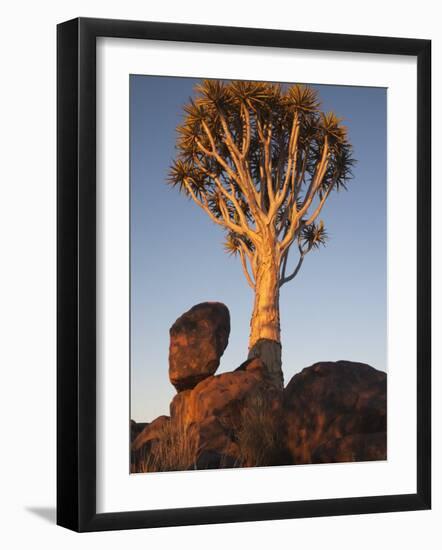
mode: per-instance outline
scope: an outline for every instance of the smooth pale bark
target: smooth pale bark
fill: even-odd
[[[258,357],[266,364],[269,373],[278,387],[283,387],[283,380],[281,358],[279,296],[279,260],[277,248],[269,239],[267,245],[258,252],[255,280],[255,293],[254,306],[250,325],[251,329],[249,343],[249,358]]]
[[[251,329],[249,347],[251,347],[259,340],[263,338],[280,342],[279,294],[279,264],[275,258],[275,254],[269,253],[263,259],[258,259],[258,263],[255,282],[255,290],[254,307],[251,322]]]

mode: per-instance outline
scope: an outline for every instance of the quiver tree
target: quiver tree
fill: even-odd
[[[239,256],[246,281],[255,293],[249,344],[249,357],[260,355],[277,384],[282,387],[279,299],[280,288],[296,277],[307,254],[326,242],[327,234],[322,221],[317,220],[331,192],[344,187],[351,176],[352,152],[345,129],[334,114],[321,112],[316,90],[300,84],[286,87],[263,82],[207,80],[196,86],[196,95],[184,108],[184,123],[178,127],[177,156],[171,167],[169,182],[190,197],[212,220],[226,231],[225,250]],[[293,249],[298,253],[292,267],[288,252]]]

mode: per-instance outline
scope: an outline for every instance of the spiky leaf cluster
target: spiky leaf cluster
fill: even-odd
[[[253,185],[262,196],[261,209],[267,212],[269,207],[268,190],[262,177],[263,167],[268,162],[263,141],[270,136],[270,153],[272,182],[274,193],[282,187],[288,164],[288,147],[295,113],[300,121],[299,137],[296,158],[297,196],[302,198],[312,179],[321,156],[325,138],[328,138],[330,161],[320,189],[322,193],[330,186],[337,188],[345,185],[351,175],[351,166],[353,162],[345,128],[333,113],[321,113],[317,92],[311,87],[300,85],[285,87],[263,82],[206,80],[196,86],[196,94],[184,108],[185,114],[183,124],[178,127],[177,156],[171,168],[169,182],[188,194],[190,190],[183,185],[184,178],[198,195],[203,192],[213,206],[213,215],[222,218],[217,206],[215,177],[229,192],[236,183],[227,169],[235,170],[235,161],[226,141],[228,132],[239,152],[246,154]],[[242,190],[235,185],[235,197],[240,199],[249,219],[253,218]],[[215,158],[204,153],[213,150],[226,162],[224,167]],[[246,152],[247,130],[247,121],[250,133],[248,149]]]
[[[322,220],[318,223],[313,222],[313,223],[303,228],[300,235],[300,242],[303,250],[307,251],[311,249],[318,249],[321,245],[325,246],[328,239],[328,234],[325,228]]]
[[[246,250],[250,252],[254,252],[255,248],[253,244],[250,240],[245,237],[231,231],[226,234],[224,245],[224,250],[230,255],[234,256],[240,253],[241,250]]]

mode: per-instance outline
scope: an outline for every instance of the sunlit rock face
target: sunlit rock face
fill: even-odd
[[[210,457],[213,464],[215,454],[226,464],[244,464],[247,460],[241,448],[241,435],[244,431],[245,410],[254,407],[253,414],[261,412],[266,414],[266,425],[270,424],[275,430],[280,430],[282,409],[282,392],[276,389],[265,367],[259,359],[252,359],[234,371],[208,377],[191,390],[184,391],[176,395],[171,404],[171,420],[177,419],[190,428],[189,436],[197,439],[197,451],[196,462],[202,463],[204,457]]]
[[[284,390],[284,412],[286,428],[286,444],[291,453],[294,464],[375,460],[386,460],[386,373],[377,370],[366,364],[344,361],[318,363],[295,375]]]
[[[209,376],[200,382],[193,389],[180,391],[170,403],[170,417],[163,416],[156,419],[138,435],[132,445],[132,471],[140,471],[140,464],[148,455],[156,466],[155,456],[165,443],[164,438],[172,438],[176,443],[176,448],[169,448],[169,452],[180,455],[175,463],[177,469],[196,469],[223,468],[257,465],[253,450],[258,448],[260,455],[258,465],[287,464],[290,457],[287,452],[277,444],[273,450],[266,447],[265,453],[260,451],[264,446],[263,437],[265,433],[273,437],[282,432],[283,393],[274,386],[265,366],[259,358],[247,361],[232,372]]]
[[[209,376],[215,373],[220,363],[220,359],[227,345],[230,332],[230,316],[228,308],[223,303],[213,302],[206,302],[194,306],[175,321],[170,330],[169,365],[169,379],[178,392],[194,388],[200,382]]]
[[[196,305],[176,320],[170,330],[169,377],[177,392],[170,404],[170,413],[143,424],[131,422],[131,472],[147,472],[198,469],[308,464],[386,459],[386,394],[387,374],[365,364],[347,361],[321,362],[305,368],[293,377],[285,389],[276,380],[264,357],[253,355],[232,372],[215,374],[228,342],[230,330],[230,314],[224,304],[207,302]]]

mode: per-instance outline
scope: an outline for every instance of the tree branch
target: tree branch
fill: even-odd
[[[258,240],[258,236],[256,232],[248,225],[247,219],[243,210],[240,205],[235,196],[234,189],[230,186],[231,190],[230,194],[225,188],[222,183],[216,175],[204,166],[202,162],[196,157],[194,159],[200,169],[214,181],[216,186],[221,193],[232,203],[241,221],[241,223],[248,235],[250,239],[254,242]]]
[[[299,132],[300,128],[298,115],[295,113],[292,125],[291,133],[288,148],[287,167],[282,190],[277,192],[276,199],[269,217],[272,218],[277,212],[285,200],[291,182],[294,176],[296,168],[296,161],[298,149]]]
[[[292,212],[292,217],[289,228],[286,235],[280,245],[283,252],[293,241],[297,230],[299,226],[299,222],[310,206],[316,193],[320,186],[327,169],[328,163],[328,139],[325,135],[324,141],[324,145],[321,159],[314,176],[313,176],[302,207],[297,211]]]
[[[244,106],[242,103],[241,108],[244,112],[245,118],[245,141],[242,152],[242,158],[246,158],[250,148],[251,138],[251,131],[250,114],[248,109],[245,104]]]
[[[305,223],[305,225],[310,225],[317,217],[321,211],[331,191],[334,186],[334,184],[330,183],[319,204],[315,210]]]
[[[249,261],[251,268],[253,277],[255,277],[256,273],[255,268],[255,261],[254,263],[255,256],[254,252],[250,250],[244,241],[240,239],[239,244],[243,251],[246,255]]]
[[[231,153],[232,157],[236,156],[239,161],[241,153],[236,144],[231,133],[223,111],[221,109],[217,109],[217,112],[220,118],[221,124],[223,128],[225,136],[225,141],[228,148]]]
[[[240,248],[239,251],[242,267],[247,281],[252,290],[255,290],[255,285],[249,273],[247,266],[247,261],[242,248]]]
[[[281,287],[288,282],[294,279],[298,273],[303,263],[305,256],[311,249],[303,250],[299,242],[298,247],[300,252],[300,256],[298,262],[290,276],[289,274],[286,278],[285,274],[288,257],[289,250],[288,248],[284,258],[283,269],[280,280],[279,287]]]
[[[270,148],[271,144],[272,130],[271,125],[268,130],[268,134],[264,141],[264,169],[266,178],[267,190],[270,205],[274,205],[275,197],[273,186],[272,171],[272,161]]]
[[[204,202],[199,199],[196,195],[192,188],[191,184],[188,181],[186,177],[183,182],[186,188],[190,194],[194,202],[207,213],[212,221],[217,224],[221,226],[225,227],[225,223],[216,217],[211,211],[208,205],[206,198],[204,196]]]
[[[195,203],[203,209],[215,223],[223,227],[226,227],[232,231],[239,234],[250,238],[250,236],[243,227],[238,225],[231,221],[228,215],[227,207],[221,196],[220,199],[220,208],[222,204],[223,205],[221,209],[222,220],[216,217],[210,209],[205,195],[202,195],[202,200],[199,199],[195,193],[190,182],[185,177],[184,184]],[[222,208],[225,208],[224,213]]]
[[[196,140],[197,145],[202,152],[206,155],[216,159],[216,160],[220,165],[228,174],[234,180],[240,185],[240,179],[239,175],[235,173],[219,154],[216,149],[215,144],[211,144],[212,150],[210,150],[203,146],[199,139]]]
[[[254,214],[256,223],[258,222],[259,212],[259,208],[257,200],[258,196],[252,182],[249,182],[246,171],[243,164],[240,159],[232,155],[232,158],[238,172],[239,173],[234,172],[225,160],[221,156],[218,152],[214,138],[208,126],[204,120],[202,124],[204,130],[209,140],[212,150],[206,149],[198,139],[197,142],[197,146],[207,155],[215,158],[220,165],[234,181],[236,181],[246,197],[248,201],[250,208]]]

